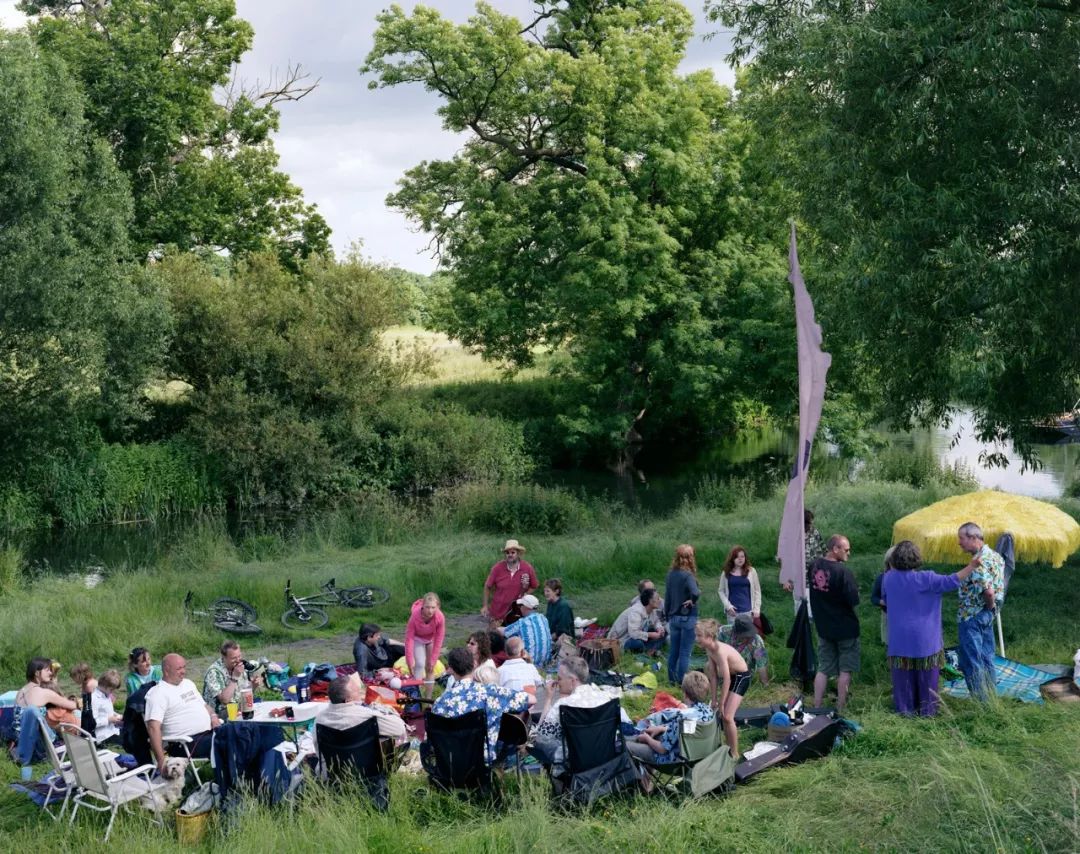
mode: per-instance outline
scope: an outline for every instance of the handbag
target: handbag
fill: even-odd
[[[763,635],[769,635],[774,632],[774,628],[771,622],[763,611],[761,611],[758,620],[758,628]]]

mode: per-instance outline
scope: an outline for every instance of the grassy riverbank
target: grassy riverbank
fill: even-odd
[[[1070,850],[1080,834],[1080,725],[1075,706],[1039,707],[1001,701],[986,709],[965,701],[947,701],[943,715],[935,721],[906,721],[892,715],[889,684],[868,591],[896,518],[941,496],[938,489],[863,483],[819,489],[811,498],[824,532],[843,531],[853,540],[852,561],[863,595],[863,670],[855,681],[849,715],[864,727],[860,735],[824,761],[769,772],[726,799],[677,808],[644,798],[605,808],[593,815],[557,816],[548,811],[541,781],[528,781],[523,795],[512,794],[506,813],[495,816],[446,798],[421,796],[417,779],[396,779],[390,816],[374,816],[354,798],[313,794],[293,816],[252,807],[226,845],[230,851],[370,849],[376,851],[582,851],[616,847],[632,850],[876,850],[899,851]],[[68,664],[84,658],[99,668],[119,665],[131,645],[148,644],[158,655],[175,648],[192,657],[210,655],[222,637],[211,629],[184,623],[180,604],[186,589],[195,589],[204,602],[217,595],[234,595],[257,604],[266,634],[243,644],[249,655],[299,638],[278,624],[285,578],[305,593],[333,575],[340,584],[370,582],[391,589],[391,603],[369,613],[330,608],[331,624],[319,635],[328,645],[366,618],[400,628],[412,599],[431,588],[442,593],[448,613],[476,611],[483,577],[500,544],[500,536],[468,528],[460,517],[385,507],[386,518],[333,516],[298,542],[260,541],[239,550],[213,525],[179,544],[159,568],[128,568],[88,591],[79,579],[42,579],[0,598],[0,673],[5,687],[17,687],[25,659],[42,651]],[[784,640],[791,621],[790,599],[771,580],[780,498],[773,497],[723,515],[691,505],[663,519],[642,519],[600,507],[567,522],[566,533],[542,535],[517,530],[541,576],[561,576],[578,615],[614,618],[640,577],[660,579],[676,542],[693,542],[699,549],[706,613],[719,614],[715,589],[719,564],[732,542],[743,543],[763,574],[766,611],[778,628],[769,641],[773,685],[753,687],[746,703],[758,706],[791,693]],[[1032,663],[1068,662],[1077,645],[1076,592],[1080,562],[1075,556],[1063,569],[1020,567],[1004,616],[1009,654]],[[84,850],[94,843],[95,824],[68,830],[39,817],[20,795],[0,796],[0,828],[14,849],[45,845],[54,850]],[[114,833],[115,844],[169,851],[172,835],[128,819]],[[295,665],[319,657],[319,641],[286,654]],[[13,780],[17,769],[5,762],[0,780]],[[950,616],[946,618],[946,643],[956,639]]]

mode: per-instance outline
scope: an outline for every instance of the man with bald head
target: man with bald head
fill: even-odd
[[[185,736],[191,738],[189,748],[191,756],[197,758],[209,758],[211,747],[211,730],[222,722],[211,708],[204,702],[201,693],[192,681],[186,678],[186,660],[178,654],[170,652],[161,661],[163,679],[147,693],[144,717],[151,747],[159,772],[164,775],[166,770],[166,751],[163,744],[164,739]],[[177,755],[184,755],[182,748],[176,747]]]

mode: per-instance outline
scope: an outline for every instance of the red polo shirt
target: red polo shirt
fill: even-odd
[[[496,621],[501,621],[507,614],[515,601],[538,587],[535,571],[531,565],[525,561],[519,561],[517,571],[511,574],[506,561],[502,560],[493,565],[484,586],[490,589],[489,616]]]

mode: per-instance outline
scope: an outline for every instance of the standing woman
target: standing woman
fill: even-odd
[[[729,624],[739,613],[749,613],[759,634],[763,634],[760,617],[761,607],[761,590],[758,574],[748,560],[745,549],[739,545],[735,545],[729,553],[724,563],[718,590]]]
[[[695,553],[692,545],[684,544],[676,548],[673,562],[667,574],[664,597],[665,619],[669,629],[670,645],[668,660],[668,680],[678,686],[688,669],[690,656],[693,647],[698,613],[697,603],[700,596]]]
[[[896,545],[891,556],[891,568],[885,574],[882,585],[883,598],[888,606],[888,664],[891,671],[894,700],[898,714],[909,716],[916,715],[928,717],[935,715],[938,707],[938,684],[940,669],[944,661],[941,616],[941,598],[944,593],[957,590],[975,568],[974,561],[953,575],[942,575],[932,571],[917,571],[921,564],[921,555],[915,543],[905,540]]]
[[[160,682],[162,678],[162,671],[160,665],[153,665],[149,650],[144,647],[136,647],[130,651],[128,664],[130,670],[126,677],[125,682],[128,695],[134,694],[141,686],[151,681]]]
[[[434,671],[440,655],[445,633],[445,620],[441,610],[441,601],[436,593],[430,592],[413,603],[405,634],[405,658],[412,677],[423,679],[424,696],[430,696],[434,685]]]

